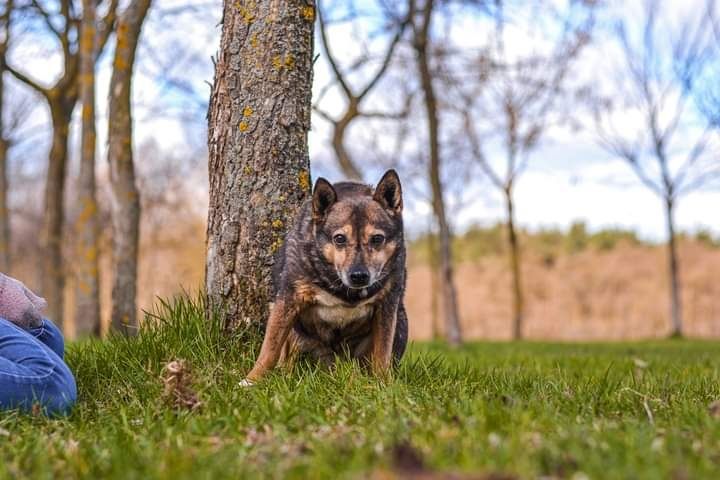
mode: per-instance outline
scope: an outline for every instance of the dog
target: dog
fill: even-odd
[[[377,376],[386,376],[393,365],[399,362],[405,351],[408,338],[408,321],[403,301],[406,278],[406,254],[402,216],[403,204],[401,182],[395,170],[388,170],[375,188],[357,182],[342,182],[331,184],[322,177],[316,181],[311,198],[303,204],[275,259],[273,275],[273,299],[260,353],[254,366],[240,385],[251,387],[277,365],[290,365],[299,355],[306,355],[326,365],[332,365],[338,356],[347,356],[369,366]]]

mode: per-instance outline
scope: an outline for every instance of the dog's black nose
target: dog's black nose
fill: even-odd
[[[350,281],[352,286],[359,287],[365,286],[368,284],[370,277],[369,273],[366,269],[362,268],[356,268],[350,272]]]

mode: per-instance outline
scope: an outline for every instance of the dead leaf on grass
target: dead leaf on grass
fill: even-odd
[[[201,403],[196,392],[192,388],[193,377],[189,364],[184,360],[175,360],[168,363],[163,369],[161,377],[164,386],[163,395],[164,400],[179,410],[195,410],[201,406]]]
[[[709,404],[708,409],[709,413],[713,418],[720,419],[720,400],[716,400]]]

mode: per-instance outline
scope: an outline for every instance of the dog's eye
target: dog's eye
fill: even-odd
[[[336,234],[333,238],[334,243],[339,246],[344,246],[347,242],[347,238],[345,235],[341,234]]]
[[[375,234],[370,237],[370,245],[374,247],[378,247],[382,245],[384,243],[385,239],[384,235],[379,234]]]

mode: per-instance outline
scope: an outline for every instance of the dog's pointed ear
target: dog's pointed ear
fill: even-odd
[[[401,213],[403,208],[402,191],[400,180],[398,174],[394,169],[390,169],[385,173],[375,189],[374,196],[373,195],[374,200],[381,204],[385,209],[395,213]]]
[[[328,210],[337,200],[337,195],[332,185],[325,178],[319,177],[316,182],[313,189],[312,203],[313,209],[313,216],[316,220],[324,217]]]

